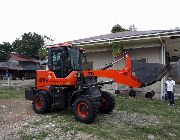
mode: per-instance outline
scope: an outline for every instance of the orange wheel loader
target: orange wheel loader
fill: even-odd
[[[96,117],[100,113],[110,113],[114,109],[115,105],[115,99],[113,95],[106,91],[103,91],[101,87],[106,84],[110,84],[114,82],[132,87],[140,88],[146,86],[150,85],[162,79],[162,78],[167,72],[166,67],[159,64],[148,64],[146,66],[137,62],[133,62],[137,67],[140,72],[136,74],[140,77],[132,74],[133,72],[132,65],[132,61],[128,53],[124,53],[120,58],[114,62],[108,64],[95,70],[82,70],[82,60],[85,56],[84,54],[84,50],[74,47],[71,44],[66,43],[49,46],[47,47],[48,51],[48,70],[37,70],[36,75],[36,80],[35,86],[25,90],[25,99],[32,101],[33,110],[37,113],[40,114],[46,113],[50,111],[52,107],[71,108],[74,114],[75,118],[79,121],[83,123],[91,123]],[[123,58],[127,61],[124,68],[120,70],[110,69],[114,64],[122,60]],[[96,80],[100,77],[111,78],[111,81],[100,81]],[[144,76],[142,73],[144,70]]]

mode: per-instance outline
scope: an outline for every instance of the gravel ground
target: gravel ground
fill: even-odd
[[[96,138],[90,135],[83,132],[78,132],[71,131],[65,132],[61,131],[61,126],[57,126],[55,122],[49,123],[36,124],[36,122],[40,122],[41,120],[50,118],[51,116],[47,114],[45,115],[39,115],[33,112],[31,104],[32,103],[22,98],[12,99],[0,100],[0,140],[15,140],[22,139],[21,136],[24,135],[20,132],[26,132],[26,135],[37,135],[38,133],[45,132],[49,132],[53,131],[56,133],[52,133],[53,135],[48,135],[46,139],[48,140],[53,139],[54,139],[54,134],[55,135],[58,135],[58,139],[63,140],[83,140],[81,139],[90,140],[95,140]],[[35,122],[34,124],[32,123]]]
[[[49,140],[53,139],[66,140],[96,140],[98,139],[95,135],[81,131],[77,131],[76,128],[86,126],[74,120],[73,114],[69,113],[65,114],[65,115],[57,113],[52,113],[44,115],[39,115],[33,112],[31,102],[26,100],[22,98],[17,98],[13,99],[1,99],[0,102],[0,140],[7,140],[30,139],[44,139]],[[152,115],[147,116],[142,114],[134,113],[128,113],[125,111],[120,111],[114,110],[111,114],[105,115],[99,115],[95,123],[91,125],[87,125],[87,128],[93,126],[96,128],[96,123],[106,125],[110,125],[117,129],[124,129],[124,126],[128,124],[132,126],[134,125],[143,126],[148,126],[153,124],[155,125],[159,125],[160,121],[156,116]],[[36,138],[36,136],[42,136],[42,138]],[[67,116],[70,121],[65,120]],[[107,131],[114,131],[112,128]],[[76,127],[73,129],[74,125]],[[117,138],[114,136],[115,140]],[[148,137],[153,137],[152,135]],[[31,138],[28,137],[31,136]]]
[[[31,102],[28,102],[24,99],[7,99],[5,100],[0,100],[0,139],[6,140],[19,139],[19,137],[18,133],[21,129],[23,125],[27,125],[26,124],[31,122],[36,121],[42,118],[43,117],[39,115],[34,113],[31,109]]]

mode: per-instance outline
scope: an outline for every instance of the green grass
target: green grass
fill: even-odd
[[[147,139],[150,135],[159,140],[176,140],[180,138],[180,100],[176,100],[175,106],[167,106],[168,102],[157,100],[149,100],[145,99],[116,96],[116,107],[112,114],[104,115],[100,114],[92,124],[84,124],[76,121],[71,111],[67,110],[63,111],[59,111],[55,110],[50,113],[43,115],[41,120],[33,122],[23,127],[20,133],[21,139],[25,140],[38,139],[44,139],[50,135],[52,135],[54,139],[58,139],[62,135],[72,135],[72,137],[81,132],[92,136],[92,139],[96,138],[113,140],[120,139],[128,139],[132,140],[136,139],[141,140]],[[24,96],[24,88],[9,88],[5,89],[0,89],[0,99],[23,98]],[[30,134],[25,132],[33,128],[38,133],[34,133]],[[55,127],[46,129],[47,124],[48,125],[52,123],[55,124]],[[74,134],[69,134],[72,130]]]
[[[1,88],[0,93],[0,99],[7,99],[16,98],[20,98],[24,97],[25,93],[25,89],[23,88]]]
[[[40,132],[37,134],[32,136],[30,135],[25,134],[27,133],[21,132],[21,139],[24,140],[36,140],[34,139],[39,140],[43,140],[48,134],[43,131],[41,132]]]
[[[107,139],[111,140],[122,139],[132,139],[132,140],[136,139],[141,140],[148,139],[148,136],[152,134],[155,139],[164,140],[176,140],[180,138],[180,100],[177,100],[175,106],[167,106],[167,102],[156,100],[150,100],[134,98],[128,98],[116,96],[116,107],[115,111],[111,114],[107,115],[99,115],[95,121],[91,124],[85,124],[75,121],[73,114],[69,111],[57,111],[46,114],[51,117],[46,117],[39,121],[29,124],[29,126],[24,129],[28,129],[32,128],[37,129],[41,126],[43,131],[45,131],[44,134],[40,134],[40,138],[45,139],[48,134],[53,132],[51,131],[45,130],[43,126],[53,122],[59,128],[61,133],[57,133],[58,131],[53,134],[56,140],[62,133],[62,132],[66,135],[69,131],[73,131],[75,136],[79,132],[83,132],[93,136],[100,139]],[[153,120],[150,118],[154,118],[154,122]],[[142,124],[138,123],[142,121]],[[25,135],[27,137],[29,136]]]

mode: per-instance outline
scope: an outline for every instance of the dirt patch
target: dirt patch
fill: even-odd
[[[38,120],[43,117],[39,115],[34,113],[31,109],[31,102],[27,101],[24,99],[9,99],[5,100],[0,100],[0,139],[17,139],[19,138],[18,133],[20,129],[21,131],[22,126],[25,124],[32,122],[36,120]]]
[[[45,139],[50,140],[58,139],[61,140],[99,140],[96,137],[90,134],[88,134],[84,132],[72,130],[65,131],[64,128],[69,126],[68,125],[65,121],[64,124],[60,124],[54,121],[53,121],[49,123],[44,123],[37,125],[26,125],[24,129],[24,130],[26,137],[28,136],[32,136],[37,137],[37,139],[43,135],[45,135]]]
[[[45,135],[46,139],[51,140],[49,139],[54,139],[56,138],[64,140],[80,140],[84,139],[88,140],[92,140],[96,139],[95,137],[89,134],[87,134],[83,132],[76,132],[72,130],[66,132],[61,130],[64,124],[58,124],[57,126],[57,123],[52,121],[51,123],[47,122],[48,123],[41,123],[41,120],[42,121],[52,117],[48,114],[44,115],[39,115],[35,113],[32,109],[32,107],[31,102],[21,98],[18,99],[10,99],[0,100],[0,139],[7,140],[12,140],[10,139],[16,140],[26,138],[30,136],[31,136],[31,138],[35,137],[39,135]]]

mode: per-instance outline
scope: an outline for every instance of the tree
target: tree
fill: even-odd
[[[137,29],[133,23],[131,26],[130,24],[129,30],[132,31],[137,31]]]
[[[41,60],[45,60],[47,57],[48,53],[46,48],[45,47],[41,47],[38,52],[38,56]]]
[[[8,42],[3,42],[3,44],[0,44],[0,61],[2,61],[7,57],[9,53],[13,52],[13,48],[11,44]]]
[[[123,28],[118,24],[117,24],[113,26],[111,30],[112,34],[113,33],[119,32],[128,31],[127,29]]]
[[[16,39],[12,44],[15,51],[17,53],[21,55],[29,56],[32,57],[39,58],[38,52],[41,47],[44,46],[45,42],[44,40],[44,36],[42,36],[36,33],[32,33],[30,32],[28,33],[24,33],[21,38]]]

